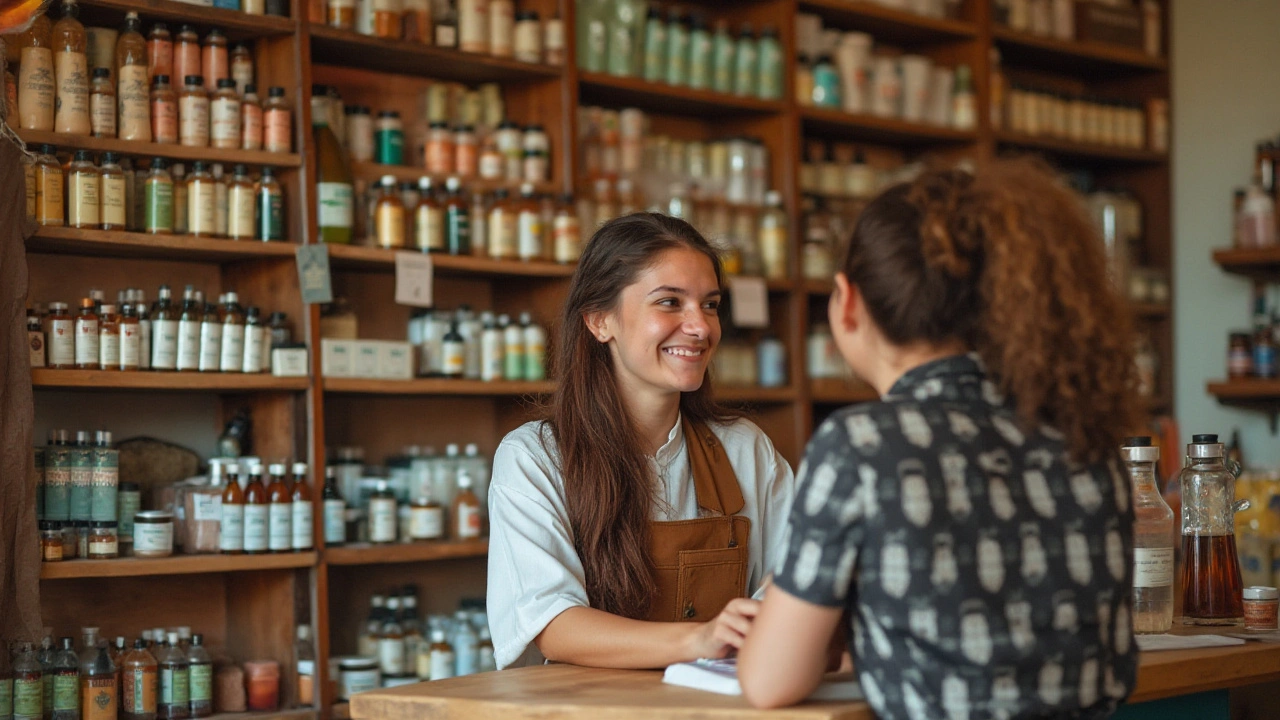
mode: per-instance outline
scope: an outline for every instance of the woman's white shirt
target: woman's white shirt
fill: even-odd
[[[532,642],[555,617],[571,607],[589,607],[581,561],[576,553],[564,497],[563,480],[557,469],[550,429],[540,421],[525,424],[505,437],[494,456],[489,497],[490,538],[488,564],[487,611],[498,668],[536,664],[544,660]],[[710,426],[723,446],[738,479],[744,499],[742,514],[750,519],[748,592],[753,594],[766,574],[780,559],[794,484],[793,472],[760,428],[746,419]],[[660,484],[650,518],[656,521],[692,520],[701,516],[681,423],[678,418],[666,441],[651,460]]]

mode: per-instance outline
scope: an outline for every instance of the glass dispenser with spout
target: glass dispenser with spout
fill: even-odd
[[[1182,567],[1181,575],[1183,623],[1197,625],[1234,625],[1243,622],[1242,580],[1234,533],[1234,513],[1248,507],[1248,500],[1235,502],[1235,481],[1238,468],[1228,469],[1224,462],[1224,449],[1216,434],[1196,434],[1188,447],[1186,464],[1179,477],[1181,489]]]

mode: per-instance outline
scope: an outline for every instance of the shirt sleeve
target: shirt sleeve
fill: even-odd
[[[536,456],[527,449],[504,442],[495,454],[489,500],[490,526],[487,607],[497,666],[501,669],[528,658],[526,652],[533,641],[554,618],[569,608],[589,606],[582,564],[574,548],[568,518],[554,476],[555,471],[549,458]]]
[[[750,584],[752,589],[757,588],[767,574],[780,564],[786,553],[786,532],[789,514],[795,489],[795,477],[789,464],[762,433],[763,440],[758,454],[763,455],[757,467],[765,468],[759,493],[759,514],[762,527],[761,538],[763,556],[759,572],[755,572]]]
[[[843,418],[836,416],[825,421],[810,441],[796,480],[796,494],[791,506],[784,552],[774,578],[776,585],[789,594],[815,604],[830,607],[845,607],[865,532],[865,511],[868,506],[868,493],[876,493],[876,478],[861,478],[856,448],[850,443]]]

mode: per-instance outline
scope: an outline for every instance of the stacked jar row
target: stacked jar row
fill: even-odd
[[[1005,110],[1005,124],[1011,131],[1033,136],[1042,136],[1082,143],[1111,146],[1136,150],[1147,149],[1160,152],[1168,151],[1168,102],[1160,98],[1148,101],[1145,108],[1141,103],[1108,100],[1090,96],[1079,96],[1016,85],[1011,87]]]

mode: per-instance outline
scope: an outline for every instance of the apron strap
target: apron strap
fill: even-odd
[[[736,474],[719,440],[707,425],[682,419],[682,428],[693,474],[696,496],[700,507],[724,515],[733,515],[741,511],[745,504]]]

